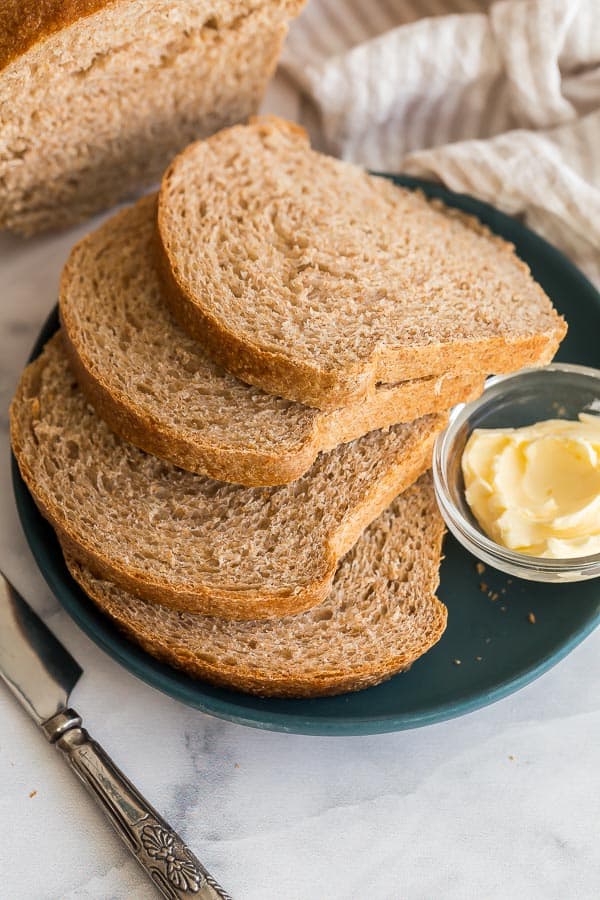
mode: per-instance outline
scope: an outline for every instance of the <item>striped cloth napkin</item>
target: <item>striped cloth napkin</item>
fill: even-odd
[[[600,0],[328,0],[310,0],[302,15],[291,27],[281,64],[303,94],[300,116],[318,147],[379,171],[402,172],[440,180],[453,190],[470,193],[524,220],[568,255],[600,284]]]

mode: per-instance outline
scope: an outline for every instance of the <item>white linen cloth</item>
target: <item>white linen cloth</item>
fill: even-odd
[[[600,283],[600,0],[379,0],[310,0],[299,19],[292,25],[281,64],[304,94],[300,117],[319,146],[331,153],[380,171],[409,173],[441,181],[451,189],[472,194],[514,215],[522,215],[526,223],[568,254],[595,281]]]

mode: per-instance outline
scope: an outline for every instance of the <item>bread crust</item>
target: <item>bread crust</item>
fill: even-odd
[[[36,44],[83,18],[91,15],[106,7],[128,1],[126,0],[4,0],[0,5],[0,71]],[[306,0],[288,0],[287,6],[290,16],[297,15]]]
[[[115,4],[123,0],[5,0],[0,6],[0,71],[15,59],[23,54],[37,43],[82,18],[90,15],[107,6]]]
[[[43,353],[23,373],[10,408],[10,428],[12,448],[22,476],[42,514],[55,529],[65,550],[95,574],[144,599],[182,610],[233,619],[256,619],[276,617],[304,610],[322,601],[329,592],[339,560],[354,544],[366,526],[400,493],[408,487],[429,467],[435,438],[445,425],[446,416],[437,415],[427,433],[406,452],[399,454],[381,479],[370,485],[358,506],[350,511],[333,532],[325,536],[320,564],[311,581],[304,584],[287,584],[275,589],[250,589],[232,590],[215,587],[201,581],[173,586],[168,580],[154,579],[143,569],[99,551],[86,535],[77,530],[63,512],[50,491],[39,483],[30,465],[25,441],[29,419],[34,419],[38,385],[45,363]]]

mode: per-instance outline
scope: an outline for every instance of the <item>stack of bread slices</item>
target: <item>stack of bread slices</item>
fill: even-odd
[[[443,529],[428,473],[434,441],[446,423],[448,408],[481,392],[486,374],[550,362],[566,327],[513,249],[472,219],[427,201],[423,196],[310,149],[305,132],[282,120],[262,117],[189,146],[166,170],[158,197],[150,195],[115,216],[73,248],[59,287],[61,328],[22,376],[11,410],[12,443],[21,472],[40,509],[56,529],[68,567],[88,596],[147,651],[199,678],[262,695],[311,697],[373,685],[409,666],[439,639],[446,625],[446,609],[436,598]]]

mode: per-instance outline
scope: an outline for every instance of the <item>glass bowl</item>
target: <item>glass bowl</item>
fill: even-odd
[[[540,369],[526,369],[510,375],[493,377],[487,380],[483,394],[475,401],[455,407],[451,412],[448,427],[437,439],[433,457],[433,474],[437,500],[443,517],[450,531],[462,545],[479,559],[497,569],[515,576],[533,581],[558,582],[585,580],[600,576],[600,553],[570,559],[549,559],[531,556],[502,547],[484,533],[472,513],[466,500],[461,464],[462,454],[471,432],[478,427],[489,428],[520,427],[551,418],[576,419],[579,413],[584,412],[600,415],[600,370],[575,365],[556,363]]]

